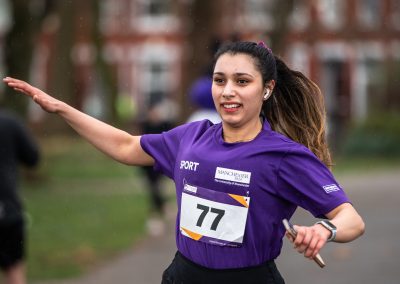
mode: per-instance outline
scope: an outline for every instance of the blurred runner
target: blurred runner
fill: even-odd
[[[30,167],[36,166],[39,161],[39,152],[38,147],[27,129],[23,124],[16,116],[5,110],[0,110],[0,267],[5,274],[6,284],[22,284],[26,283],[25,268],[24,261],[25,257],[26,243],[25,224],[23,208],[21,200],[17,191],[19,180],[19,175],[18,171],[20,164]]]

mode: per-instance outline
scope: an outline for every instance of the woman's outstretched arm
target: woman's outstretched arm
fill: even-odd
[[[55,113],[61,116],[74,130],[98,149],[112,158],[122,163],[130,165],[152,165],[154,162],[153,158],[146,153],[142,148],[140,144],[140,136],[133,136],[126,132],[116,128],[92,117],[51,96],[23,81],[6,76],[3,80],[8,86],[32,98],[34,102],[38,104],[42,109],[50,113]]]

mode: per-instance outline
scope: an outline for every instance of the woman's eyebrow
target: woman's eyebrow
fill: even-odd
[[[222,72],[214,72],[213,75],[224,75],[224,73]]]
[[[254,76],[248,73],[243,73],[239,72],[234,74],[236,76],[247,76],[254,77]]]
[[[239,72],[232,74],[237,77],[242,76],[247,76],[254,77],[254,76],[248,73]],[[221,72],[214,72],[213,75],[225,75],[225,73]]]

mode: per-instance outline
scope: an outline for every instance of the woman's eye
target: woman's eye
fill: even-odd
[[[225,81],[221,78],[214,78],[213,81],[218,84],[224,83],[222,82]]]
[[[242,79],[238,79],[237,82],[242,85],[248,83],[248,80]]]

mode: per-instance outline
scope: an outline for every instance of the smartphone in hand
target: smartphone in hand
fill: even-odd
[[[284,226],[285,226],[286,231],[290,234],[293,239],[295,239],[297,235],[297,231],[295,230],[293,226],[287,219],[283,219],[282,221]],[[322,258],[318,253],[313,259],[321,268],[325,267],[326,265]]]

